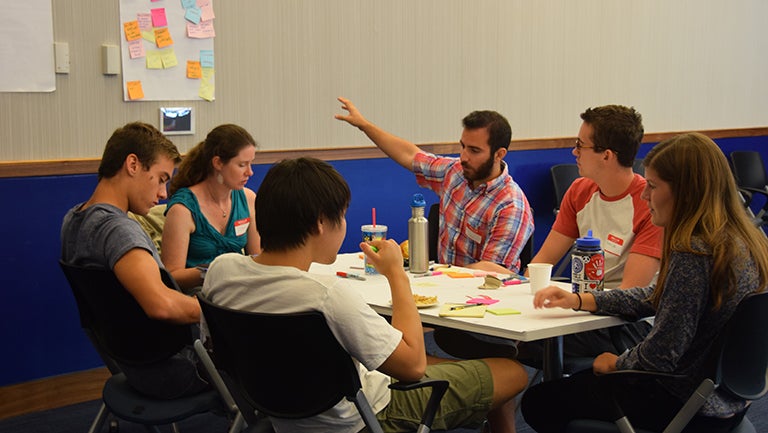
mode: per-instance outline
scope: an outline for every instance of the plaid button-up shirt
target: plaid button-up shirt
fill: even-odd
[[[506,164],[502,161],[502,172],[500,176],[486,183],[479,185],[473,190],[464,175],[458,158],[441,157],[423,152],[414,157],[413,170],[419,185],[430,189],[440,196],[440,220],[438,250],[438,258],[441,263],[463,266],[480,261],[488,261],[499,264],[515,272],[519,272],[519,255],[534,229],[531,208],[522,190],[509,174]]]

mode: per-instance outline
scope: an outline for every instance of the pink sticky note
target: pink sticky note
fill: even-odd
[[[165,8],[154,8],[150,10],[152,17],[152,21],[153,27],[167,27],[167,19],[166,15]]]
[[[487,298],[483,297],[475,297],[477,298],[472,298],[467,301],[467,304],[474,304],[491,305],[496,303],[500,301],[496,299]]]

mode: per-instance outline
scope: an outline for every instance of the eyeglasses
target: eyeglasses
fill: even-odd
[[[583,149],[592,149],[597,147],[595,146],[585,146],[583,141],[579,138],[576,138],[574,145],[574,148],[575,146],[576,150],[580,151]]]
[[[611,148],[605,148],[598,146],[585,146],[583,141],[579,138],[576,138],[574,145],[577,151],[581,151],[583,149],[595,149],[595,152],[602,152],[606,150],[611,150],[614,154],[618,154],[619,153],[615,150]]]

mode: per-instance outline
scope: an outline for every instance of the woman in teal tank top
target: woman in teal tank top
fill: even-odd
[[[205,140],[192,148],[183,160],[170,185],[170,195],[166,212],[166,220],[163,230],[161,255],[165,267],[183,289],[192,289],[202,285],[204,274],[198,267],[205,267],[219,255],[231,252],[250,254],[260,254],[260,242],[255,222],[255,192],[245,186],[253,174],[251,165],[255,157],[256,145],[251,135],[242,127],[231,124],[223,124],[210,131]]]

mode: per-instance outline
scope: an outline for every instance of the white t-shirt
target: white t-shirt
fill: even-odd
[[[345,280],[332,276],[311,274],[292,267],[260,265],[247,256],[231,253],[218,257],[210,264],[201,293],[214,304],[245,311],[272,313],[291,313],[309,311],[318,311],[324,314],[329,327],[339,342],[354,359],[359,371],[364,393],[376,414],[390,402],[389,377],[375,370],[392,354],[402,338],[402,334],[368,306],[358,292],[349,287]],[[335,407],[317,416],[300,420],[272,419],[276,432],[306,431],[311,432],[357,432],[363,428],[364,424],[352,402],[342,399]],[[312,368],[311,360],[307,360],[307,368]],[[207,330],[203,322],[203,333]]]

